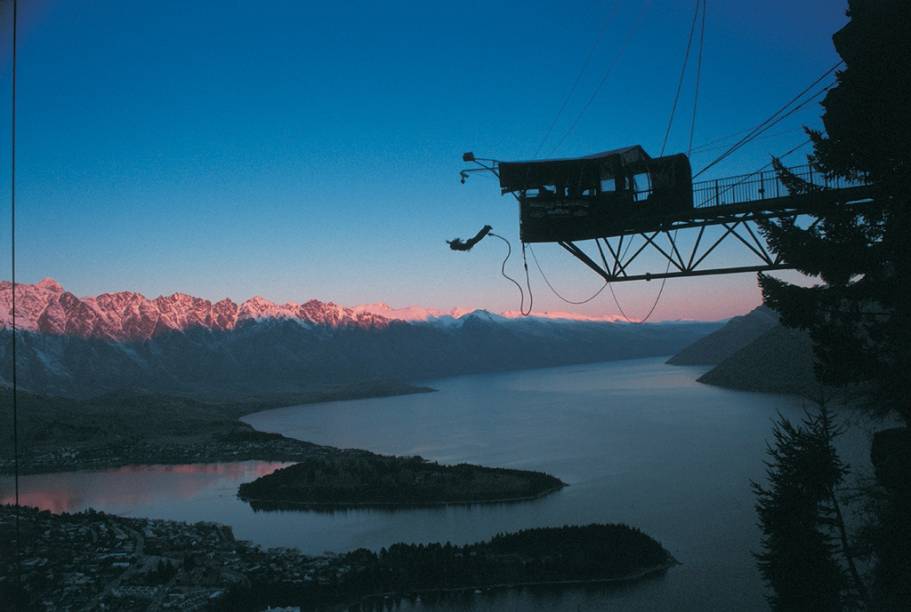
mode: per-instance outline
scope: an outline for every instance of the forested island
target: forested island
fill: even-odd
[[[629,581],[660,573],[677,563],[659,543],[635,528],[613,524],[534,529],[498,535],[485,542],[456,546],[447,543],[394,544],[377,552],[361,549],[342,554],[305,555],[295,548],[266,549],[234,538],[230,527],[213,523],[191,523],[117,516],[93,511],[56,514],[26,507],[20,510],[19,528],[24,535],[20,561],[30,570],[22,575],[22,590],[17,596],[14,587],[16,521],[13,506],[0,506],[0,601],[24,608],[112,609],[261,610],[269,606],[299,606],[303,609],[341,609],[393,598],[484,588],[503,588],[539,584]]]
[[[499,502],[524,500],[542,496],[566,485],[559,479],[541,472],[485,467],[467,464],[446,466],[417,457],[396,457],[362,453],[347,453],[337,455],[312,457],[239,486],[239,496],[258,510],[283,509],[311,506],[339,506],[459,504],[479,502]]]

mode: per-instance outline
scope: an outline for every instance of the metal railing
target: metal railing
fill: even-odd
[[[718,206],[742,204],[792,195],[775,170],[765,170],[754,173],[711,180],[700,181],[693,184],[693,208],[705,208]],[[869,182],[862,180],[850,180],[839,177],[831,177],[820,172],[809,165],[803,165],[788,168],[789,172],[809,186],[808,192],[866,186]]]

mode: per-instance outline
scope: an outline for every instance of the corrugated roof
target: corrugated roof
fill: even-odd
[[[628,146],[602,152],[577,157],[555,158],[530,160],[510,161],[506,161],[500,162],[501,165],[506,164],[515,164],[519,165],[532,164],[543,164],[565,162],[571,162],[579,160],[594,160],[617,156],[623,156],[625,162],[651,159],[647,152],[643,149],[641,145],[631,145]]]
[[[650,157],[640,145],[632,145],[616,149],[579,157],[523,161],[499,162],[499,170],[501,191],[514,191],[532,185],[577,181],[596,182],[600,174],[601,160],[620,158],[621,165],[650,160]]]

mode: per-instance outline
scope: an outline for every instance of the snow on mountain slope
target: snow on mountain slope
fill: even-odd
[[[334,304],[312,300],[302,304],[292,303],[276,304],[257,295],[239,305],[228,299],[213,303],[208,300],[180,293],[150,299],[138,293],[127,291],[103,294],[93,297],[79,298],[50,278],[33,285],[16,284],[16,323],[18,329],[42,333],[114,340],[145,340],[165,331],[181,331],[193,327],[200,327],[216,331],[229,331],[246,320],[285,319],[295,320],[303,324],[337,327],[352,326],[368,328],[389,325],[389,319],[367,312],[360,312]],[[12,284],[3,280],[0,284],[0,327],[12,327]]]
[[[401,308],[394,308],[384,303],[372,303],[353,307],[352,310],[359,313],[367,313],[393,320],[412,322],[422,322],[440,319],[458,319],[473,312],[474,309],[458,308],[447,311],[417,306],[409,306]]]
[[[237,394],[283,393],[372,380],[428,380],[447,376],[672,354],[718,328],[708,323],[630,325],[549,315],[515,318],[482,310],[443,312],[417,308],[399,309],[374,305],[351,308],[318,301],[277,304],[258,296],[239,304],[227,299],[215,302],[181,293],[150,299],[136,292],[115,292],[81,299],[48,278],[34,285],[16,285],[18,381],[23,388],[44,394],[87,397],[124,388],[228,397]],[[12,285],[0,282],[0,339],[9,337]],[[0,342],[0,376],[11,368],[11,342]]]
[[[516,310],[494,315],[488,311],[460,308],[447,311],[416,306],[394,308],[382,302],[351,307],[313,300],[300,304],[293,302],[277,304],[258,295],[238,304],[229,299],[214,302],[182,293],[150,299],[137,292],[123,291],[79,298],[52,279],[47,278],[35,284],[16,284],[16,323],[18,329],[55,335],[65,335],[121,341],[146,340],[162,333],[197,328],[229,332],[245,321],[292,320],[306,326],[376,328],[388,326],[393,321],[436,324],[445,327],[462,324],[470,317],[502,322],[524,318]],[[619,320],[615,315],[595,316],[564,312],[535,312],[525,321],[542,320],[589,322],[613,322]],[[0,328],[12,327],[12,284],[7,281],[0,281]]]

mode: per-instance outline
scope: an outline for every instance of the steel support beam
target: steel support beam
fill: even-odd
[[[607,282],[621,282],[671,278],[678,278],[725,274],[783,270],[793,267],[778,257],[773,257],[757,231],[749,226],[760,219],[793,218],[807,214],[788,211],[767,212],[759,215],[756,211],[747,211],[737,214],[730,214],[697,222],[691,219],[684,225],[671,224],[663,228],[640,232],[635,231],[596,239],[597,255],[592,257],[573,241],[559,241],[559,245]],[[705,266],[706,259],[723,243],[732,240],[743,247],[760,261],[754,265],[723,266]],[[629,266],[647,250],[657,254],[666,265],[662,265],[654,272],[632,273]],[[683,249],[678,239],[679,231],[698,227],[698,233],[691,249]],[[705,239],[705,228],[715,225],[725,231],[711,241]],[[629,255],[621,249],[626,243],[629,252],[633,239],[639,237],[643,242]],[[671,248],[662,247],[659,243],[663,236],[668,240]],[[617,245],[611,244],[610,238],[617,238]],[[818,223],[818,216],[810,225]]]
[[[626,281],[647,281],[666,278],[681,278],[714,275],[754,272],[759,272],[779,270],[792,269],[792,266],[785,264],[777,264],[775,265],[765,265],[747,266],[698,270],[683,272],[670,272],[646,273],[627,276],[616,278],[609,278],[603,274],[599,274],[606,280],[612,283]]]

